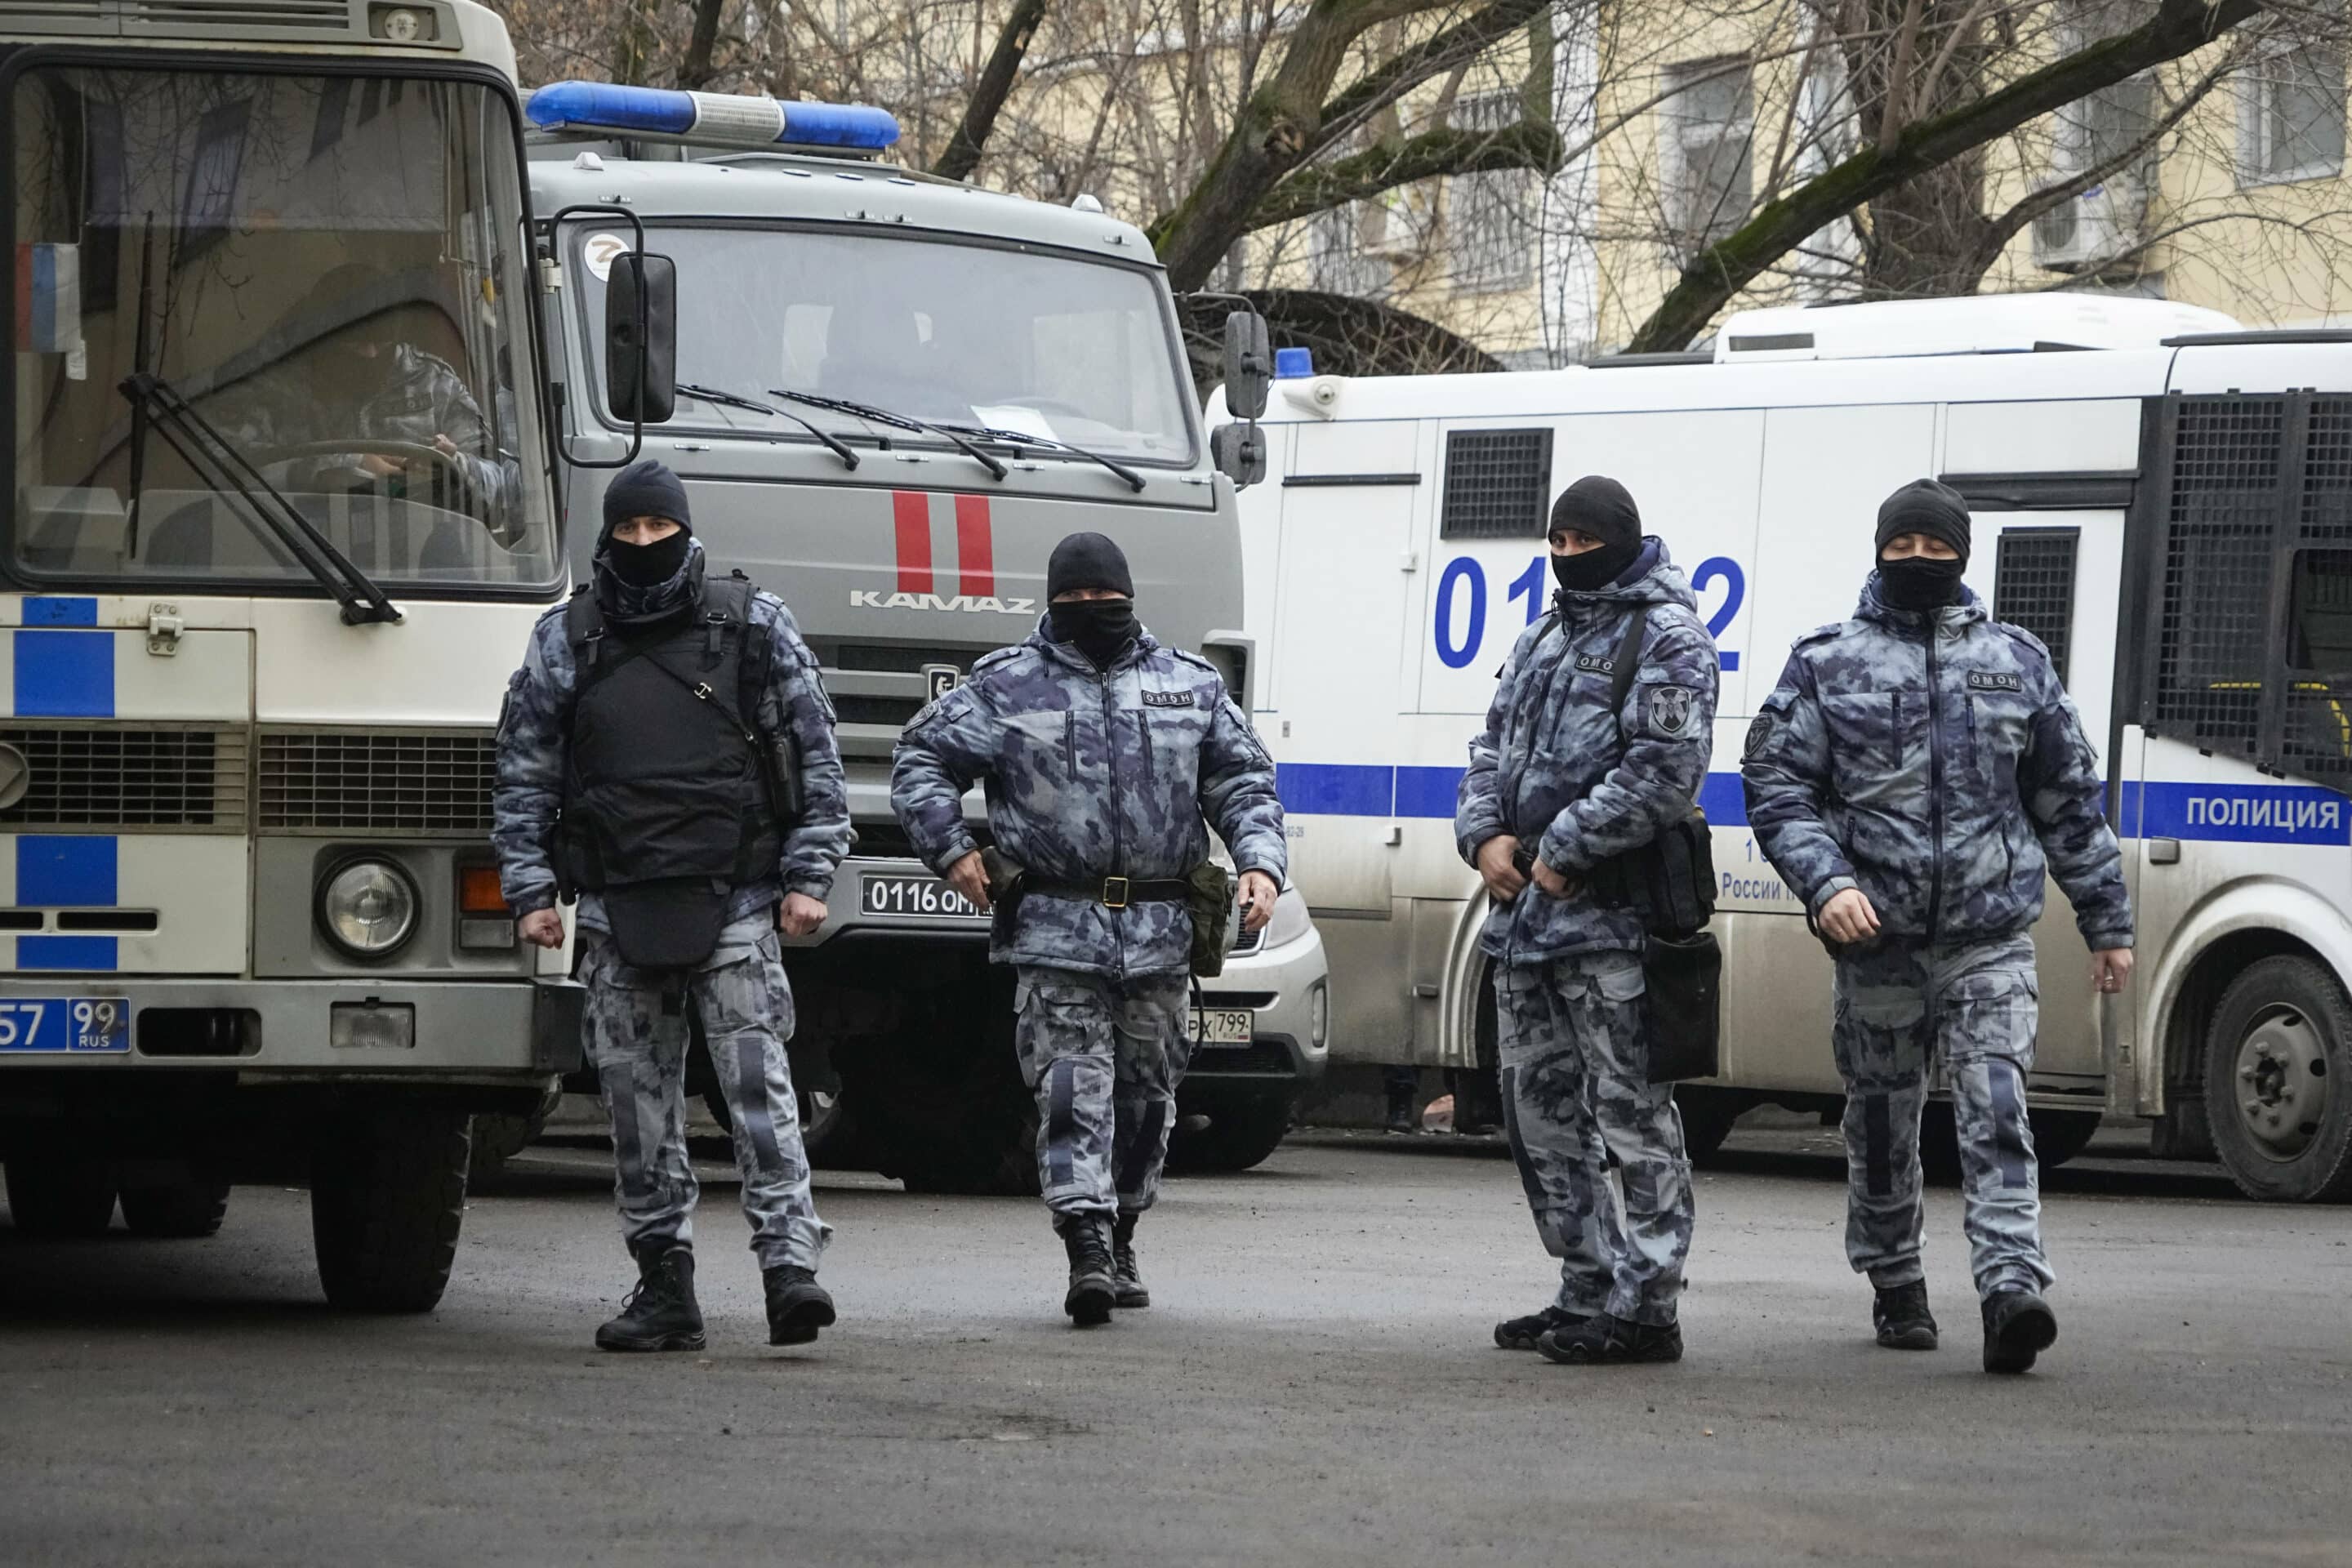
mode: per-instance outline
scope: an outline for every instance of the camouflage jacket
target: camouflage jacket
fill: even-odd
[[[491,836],[508,902],[518,915],[556,903],[556,880],[546,847],[563,799],[567,735],[576,676],[561,605],[536,622],[521,667],[510,679],[499,725]],[[740,920],[773,905],[789,890],[824,900],[851,840],[845,777],[834,731],[834,710],[820,682],[817,660],[800,636],[791,613],[775,595],[755,594],[749,618],[768,634],[771,678],[759,700],[758,721],[763,734],[792,734],[802,759],[806,803],[803,816],[784,835],[777,874],[734,889],[728,919]],[[698,539],[678,575],[652,590],[631,589],[598,565],[593,585],[607,615],[620,620],[652,616],[698,593],[705,558]],[[589,892],[582,896],[579,922],[591,930],[603,928],[600,902]]]
[[[1102,673],[1073,647],[1048,641],[1042,627],[1020,645],[987,655],[974,665],[970,681],[930,704],[906,728],[896,749],[891,803],[920,858],[940,873],[977,847],[961,808],[964,791],[984,780],[990,829],[1002,851],[1042,881],[1082,884],[1117,874],[1138,879],[1181,878],[1209,856],[1208,824],[1223,837],[1239,870],[1261,870],[1282,882],[1287,854],[1273,764],[1213,665],[1191,653],[1163,647],[1145,632]],[[1187,970],[1191,926],[1183,904],[1153,900],[1113,910],[1097,901],[1034,895],[1022,900],[1015,931],[992,948],[995,962],[1048,964],[1122,978]]]
[[[1811,912],[1839,891],[1858,887],[1870,899],[1886,934],[1949,942],[1989,941],[2025,931],[2042,911],[2046,869],[2073,902],[2081,932],[2093,950],[2129,946],[2134,933],[2118,846],[2104,817],[2104,783],[2077,715],[2042,643],[2021,628],[1993,621],[1973,592],[1930,617],[1886,605],[1873,574],[1853,618],[1800,637],[1776,688],[1750,728],[1742,770],[1750,826],[1766,858]]]
[[[1595,592],[1555,595],[1554,610],[1523,632],[1503,668],[1485,731],[1471,742],[1454,821],[1457,848],[1474,866],[1478,847],[1498,834],[1511,834],[1547,865],[1574,877],[1612,856],[1642,845],[1691,809],[1708,769],[1718,682],[1718,658],[1683,574],[1653,537],[1630,580]],[[1646,940],[1643,920],[1633,910],[1604,907],[1581,888],[1556,899],[1531,883],[1514,901],[1491,907],[1481,940],[1485,952],[1508,964],[1532,963],[1589,952],[1643,950]],[[1622,710],[1610,710],[1616,658],[1633,607],[1649,605],[1636,671]]]

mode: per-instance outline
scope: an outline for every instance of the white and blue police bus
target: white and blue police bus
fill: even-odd
[[[1715,762],[1701,800],[1714,831],[1726,972],[1722,1076],[1679,1091],[1695,1150],[1712,1151],[1740,1110],[1765,1101],[1826,1110],[1841,1090],[1830,1055],[1828,960],[1747,831],[1738,765],[1743,736],[1798,635],[1852,614],[1882,497],[1923,474],[1958,487],[1977,517],[1969,580],[1997,615],[2047,642],[2100,752],[2138,917],[2139,967],[2127,994],[2100,1003],[2066,904],[2054,889],[2041,930],[2042,1029],[2030,1100],[2045,1160],[2079,1152],[2104,1113],[2157,1119],[2160,1148],[2211,1146],[2246,1193],[2282,1201],[2352,1195],[2352,333],[2244,332],[2214,313],[2154,302],[2049,296],[1750,312],[1729,321],[1710,353],[1512,375],[1340,379],[1291,365],[1266,422],[1273,478],[1243,500],[1250,627],[1261,648],[1261,725],[1280,763],[1295,872],[1323,931],[1334,974],[1335,1060],[1470,1068],[1492,1058],[1493,1004],[1476,940],[1486,901],[1451,842],[1455,789],[1507,650],[1549,598],[1544,537],[1549,498],[1589,471],[1623,480],[1698,593],[1722,660]]]
[[[0,104],[7,118],[5,442],[0,588],[0,1150],[16,1231],[74,1237],[124,1221],[142,1235],[210,1235],[235,1182],[309,1180],[320,1274],[331,1301],[369,1310],[425,1310],[442,1293],[460,1226],[472,1113],[530,1111],[578,1054],[578,1005],[557,956],[519,947],[487,841],[492,736],[502,692],[532,623],[567,584],[543,418],[520,109],[504,25],[470,0],[219,0],[180,5],[79,0],[0,16]]]

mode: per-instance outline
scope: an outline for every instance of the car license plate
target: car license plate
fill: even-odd
[[[987,920],[987,915],[942,880],[934,877],[866,873],[860,877],[860,909],[865,915],[908,916],[976,920]]]
[[[74,998],[0,999],[0,1053],[72,1054],[121,1053],[129,1051],[128,1024],[131,1011],[126,998]]]
[[[1185,1014],[1185,1032],[1187,1039],[1204,1046],[1244,1046],[1251,1043],[1254,1031],[1254,1014],[1250,1009],[1188,1008]]]

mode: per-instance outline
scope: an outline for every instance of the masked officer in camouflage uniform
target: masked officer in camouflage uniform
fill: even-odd
[[[2056,1320],[2040,1294],[2053,1280],[2040,1241],[2037,1173],[2024,1098],[2036,1038],[2038,986],[2031,930],[2042,908],[2046,868],[2074,904],[2099,992],[2119,992],[2131,969],[2133,930],[2117,845],[2103,816],[2104,784],[2082,726],[2042,645],[2023,629],[1996,622],[1961,581],[1970,545],[1970,517],[1956,491],[1924,479],[1897,489],[1878,513],[1878,569],[1865,584],[1854,619],[1802,637],[1748,737],[1743,771],[1750,824],[1768,859],[1804,904],[1835,957],[1833,1051],[1847,1090],[1843,1128],[1850,1164],[1847,1254],[1874,1284],[1877,1342],[1892,1348],[1931,1350],[1938,1342],[1920,1263],[1923,1220],[1918,1137],[1931,1056],[1940,1054],[1949,1077],[1961,1152],[1966,1229],[1982,1310],[1986,1370],[2021,1373],[2056,1336]]]
[[[1561,1264],[1561,1285],[1552,1306],[1496,1326],[1496,1342],[1566,1363],[1671,1362],[1683,1353],[1676,1307],[1694,1220],[1688,1162],[1670,1086],[1648,1082],[1642,914],[1596,900],[1586,882],[1602,861],[1642,846],[1691,810],[1709,762],[1719,662],[1687,583],[1656,538],[1643,536],[1633,499],[1612,479],[1580,479],[1556,500],[1548,534],[1559,588],[1551,612],[1521,635],[1503,669],[1485,731],[1473,741],[1454,819],[1459,852],[1479,871],[1492,901],[1481,944],[1494,964],[1506,1129],[1542,1240]],[[1611,710],[1617,659],[1635,612],[1644,614],[1635,672],[1621,710]],[[1622,1171],[1622,1223],[1607,1181],[1612,1157]]]
[[[1206,659],[1160,644],[1137,623],[1129,563],[1113,541],[1089,532],[1064,539],[1049,559],[1047,616],[1023,644],[984,656],[965,684],[929,706],[901,734],[893,772],[893,806],[920,857],[977,906],[990,907],[990,888],[961,799],[975,781],[985,781],[990,830],[999,851],[1026,871],[1012,928],[998,921],[991,958],[1018,968],[1016,1039],[1023,1073],[1038,1098],[1040,1184],[1069,1257],[1066,1310],[1080,1327],[1105,1321],[1113,1307],[1148,1306],[1132,1244],[1137,1217],[1153,1204],[1188,1050],[1183,1033],[1191,936],[1184,878],[1210,855],[1207,824],[1215,826],[1241,871],[1239,896],[1247,929],[1260,930],[1270,916],[1287,859],[1272,763]]]
[[[706,1338],[693,1288],[692,1215],[698,1194],[684,1133],[685,1005],[696,1008],[731,1117],[742,1199],[765,1284],[772,1344],[808,1342],[835,1314],[814,1274],[829,1231],[815,1213],[784,1046],[795,1021],[776,931],[804,936],[826,919],[824,898],[850,838],[845,779],[816,662],[782,603],[738,578],[708,583],[683,485],[665,466],[648,459],[622,471],[608,488],[592,591],[541,617],[508,694],[499,731],[493,831],[505,893],[528,942],[560,946],[559,872],[580,888],[578,975],[588,987],[587,1044],[611,1118],[622,1228],[641,1276],[621,1313],[597,1331],[600,1348],[627,1351],[701,1349]],[[800,812],[788,823],[753,751],[773,742],[796,752],[804,784]]]

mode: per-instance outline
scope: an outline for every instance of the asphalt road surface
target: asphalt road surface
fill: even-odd
[[[1879,1352],[1868,1341],[1868,1291],[1843,1265],[1837,1168],[1805,1147],[1750,1147],[1702,1178],[1681,1365],[1570,1370],[1491,1347],[1489,1323],[1546,1300],[1549,1279],[1508,1163],[1457,1140],[1320,1139],[1243,1176],[1175,1182],[1139,1237],[1157,1305],[1087,1333],[1063,1326],[1058,1246],[1034,1203],[915,1197],[873,1179],[825,1177],[819,1203],[837,1234],[824,1270],[844,1320],[813,1349],[770,1351],[731,1187],[706,1193],[700,1258],[712,1345],[707,1355],[601,1356],[588,1337],[628,1282],[594,1147],[541,1148],[471,1207],[457,1275],[438,1312],[412,1320],[345,1319],[326,1310],[310,1271],[306,1197],[243,1188],[213,1241],[23,1244],[0,1228],[0,1561],[12,1564],[1185,1563],[2352,1563],[2352,1210],[2257,1207],[2198,1170],[2053,1172],[2047,1212],[2063,1336],[2029,1378],[1983,1376],[1953,1193],[1931,1200],[1930,1279],[1948,1340],[1934,1355]]]

